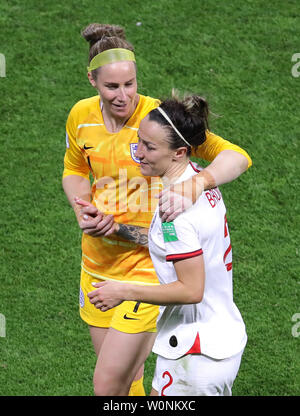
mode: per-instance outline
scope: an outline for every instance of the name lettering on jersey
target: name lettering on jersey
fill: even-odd
[[[130,146],[130,151],[131,157],[136,163],[140,163],[140,159],[135,156],[136,151],[137,149],[138,143],[131,143]]]
[[[205,195],[209,202],[212,208],[214,208],[217,204],[222,198],[222,195],[219,189],[217,188],[212,189],[207,191],[205,191]]]
[[[173,222],[163,222],[162,225],[162,229],[164,240],[165,243],[175,241],[179,240],[178,239],[176,232],[175,227]]]

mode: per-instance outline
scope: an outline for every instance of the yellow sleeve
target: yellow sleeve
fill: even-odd
[[[160,105],[161,101],[158,99],[150,97],[143,97],[144,99],[144,104],[141,109],[140,118],[143,119],[147,114]]]
[[[78,125],[76,121],[77,118],[76,115],[78,111],[76,111],[76,104],[71,111],[68,117],[66,125],[66,150],[64,158],[64,166],[63,177],[70,175],[76,175],[84,177],[89,179],[89,168],[83,156],[82,152],[80,148],[76,142],[76,133]]]
[[[242,154],[248,159],[248,169],[252,165],[252,161],[250,157],[246,151],[240,147],[220,137],[209,131],[206,131],[206,141],[195,150],[193,151],[192,155],[201,158],[210,162],[214,160],[217,155],[221,152],[225,150],[232,150]]]

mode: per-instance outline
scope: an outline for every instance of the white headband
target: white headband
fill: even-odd
[[[157,107],[156,109],[158,110],[169,123],[178,135],[187,145],[191,147],[191,146],[188,142],[182,135],[174,125],[168,116],[165,112],[161,107]]]

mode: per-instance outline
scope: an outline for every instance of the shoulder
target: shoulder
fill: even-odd
[[[196,230],[198,225],[199,219],[199,210],[200,208],[203,204],[203,199],[202,194],[195,202],[195,203],[188,208],[177,216],[174,220],[174,225],[177,229],[179,227],[183,229],[187,227],[188,226],[192,229]]]
[[[139,100],[138,109],[137,109],[140,114],[142,118],[155,108],[159,106],[160,104],[160,100],[148,96],[140,95],[139,96]]]
[[[97,95],[95,96],[83,99],[77,102],[71,109],[70,113],[75,114],[84,112],[88,112],[92,109],[99,105],[99,101],[100,99],[99,95]]]
[[[195,150],[193,147],[192,154],[194,156],[199,157],[210,162],[214,160],[214,159],[221,151],[226,150],[230,147],[230,142],[229,142],[221,137],[212,132],[208,130],[206,132],[206,138],[203,144],[199,145]]]
[[[218,135],[208,130],[206,130],[206,139],[204,143],[202,143],[207,145],[207,144],[219,142],[223,142],[225,139]]]
[[[89,113],[93,113],[96,112],[97,114],[97,108],[99,108],[99,101],[100,99],[99,95],[88,98],[84,99],[83,99],[77,102],[71,109],[68,116],[67,123],[67,128],[75,132],[75,130],[79,124],[80,124],[85,120]]]

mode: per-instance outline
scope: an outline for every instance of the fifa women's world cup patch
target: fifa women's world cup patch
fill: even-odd
[[[136,163],[140,163],[140,159],[135,156],[136,151],[138,146],[138,143],[130,143],[130,153],[132,158]]]
[[[176,232],[175,227],[173,222],[163,222],[162,225],[162,230],[165,244],[167,242],[177,241],[178,239]]]

